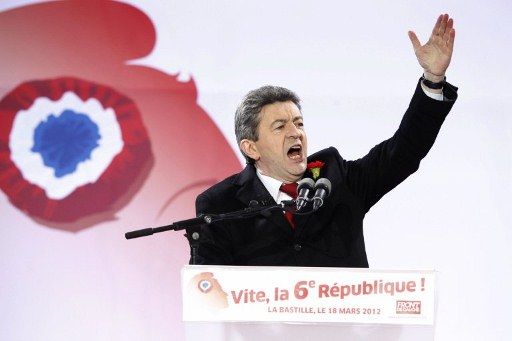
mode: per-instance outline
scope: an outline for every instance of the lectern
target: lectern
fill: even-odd
[[[182,268],[183,319],[186,326],[187,340],[283,340],[287,341],[310,340],[380,340],[433,340],[435,323],[435,295],[436,273],[431,270],[380,270],[353,268],[252,267],[218,266],[202,266],[193,265]]]

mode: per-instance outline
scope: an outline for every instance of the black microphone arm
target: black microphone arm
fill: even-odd
[[[147,228],[133,231],[125,233],[125,238],[130,239],[153,235],[154,233],[158,233],[167,231],[172,230],[176,231],[199,225],[206,223],[208,224],[209,216],[205,215],[200,215],[199,217],[180,221],[176,222],[172,224],[154,228]]]
[[[249,207],[242,210],[218,214],[200,214],[197,218],[193,218],[175,222],[169,225],[153,228],[146,228],[125,233],[125,238],[130,239],[148,236],[153,234],[172,230],[177,231],[192,227],[199,226],[205,224],[209,225],[215,222],[227,220],[244,219],[253,217],[269,211],[280,210],[295,212],[296,208],[295,200],[283,201],[279,204],[267,206],[254,206],[252,200]]]

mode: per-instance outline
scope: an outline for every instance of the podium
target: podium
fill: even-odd
[[[380,270],[353,268],[252,267],[218,266],[202,266],[192,265],[182,268],[183,319],[185,323],[187,340],[297,340],[433,340],[435,328],[435,295],[436,273],[431,270]]]

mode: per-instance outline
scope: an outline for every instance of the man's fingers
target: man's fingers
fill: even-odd
[[[421,45],[421,44],[415,33],[412,31],[408,31],[408,35],[412,43],[415,52],[419,47],[420,49]]]
[[[447,27],[446,25],[447,30],[452,29],[450,28],[454,28],[453,27],[454,22],[453,17],[451,19],[450,17],[447,23]]]
[[[447,21],[446,28],[442,37],[443,41],[446,42],[449,40],[450,36],[453,26],[453,19],[451,18]]]
[[[448,19],[448,14],[445,14],[441,16],[441,21],[439,29],[437,35],[442,36],[443,36],[446,30],[447,23]]]
[[[438,18],[436,23],[432,31],[432,35],[436,35],[438,33],[441,23],[441,21],[443,17],[443,15],[440,15]]]
[[[455,37],[455,29],[452,28],[450,31],[449,36],[447,43],[447,46],[451,49],[449,50],[453,50],[454,41]]]

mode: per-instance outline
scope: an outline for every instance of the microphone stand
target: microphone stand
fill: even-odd
[[[278,204],[266,206],[251,206],[242,210],[218,214],[200,214],[198,217],[175,222],[169,225],[152,228],[146,228],[125,233],[125,239],[131,239],[153,235],[153,234],[171,230],[176,231],[187,229],[191,230],[191,234],[184,234],[191,244],[191,263],[196,265],[200,235],[200,230],[202,225],[210,225],[214,223],[229,220],[245,219],[250,218],[277,210],[283,211],[287,211],[302,215],[313,213],[316,209],[305,212],[297,213],[296,200],[285,200]],[[306,201],[313,201],[307,198]]]
[[[191,234],[185,234],[191,245],[191,263],[196,265],[198,244],[200,237],[200,229],[201,225],[210,225],[214,223],[229,220],[245,219],[265,214],[265,213],[278,210],[285,211],[296,212],[296,204],[294,200],[287,200],[275,205],[265,206],[253,206],[240,210],[226,213],[216,214],[201,214],[195,218],[178,221],[171,224],[159,227],[136,230],[125,233],[125,239],[131,239],[153,235],[153,234],[171,230],[178,231],[185,229],[190,229]]]
[[[188,219],[172,223],[172,224],[154,228],[149,228],[137,230],[125,233],[125,238],[130,239],[142,237],[171,230],[177,231],[196,226],[205,224],[209,225],[215,222],[228,220],[243,219],[250,218],[261,214],[266,211],[270,211],[279,210],[295,212],[295,201],[291,200],[289,201],[283,201],[279,204],[269,206],[257,207],[249,207],[242,210],[218,214],[201,214],[196,218]]]

